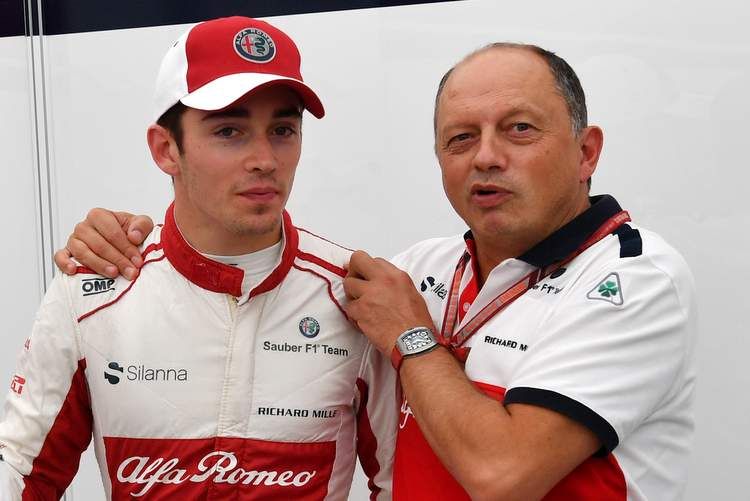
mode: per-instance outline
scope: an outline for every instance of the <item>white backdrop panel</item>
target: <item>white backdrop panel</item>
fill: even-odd
[[[3,324],[0,328],[0,378],[3,398],[10,381],[17,354],[23,345],[42,295],[43,283],[40,266],[41,232],[39,224],[35,154],[32,138],[34,131],[32,123],[33,105],[30,78],[29,40],[22,37],[0,38],[0,150],[3,154],[0,164],[0,212],[3,216],[2,237],[0,248],[4,286],[0,295],[0,314]]]

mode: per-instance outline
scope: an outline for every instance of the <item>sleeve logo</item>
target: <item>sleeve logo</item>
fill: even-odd
[[[623,298],[621,282],[617,273],[611,273],[594,286],[587,295],[588,299],[605,301],[618,306],[623,304],[624,300]]]
[[[10,389],[18,395],[22,394],[24,386],[26,382],[25,378],[19,375],[14,375],[11,384]]]

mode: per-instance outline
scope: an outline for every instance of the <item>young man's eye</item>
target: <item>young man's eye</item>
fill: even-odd
[[[227,138],[232,137],[237,134],[237,129],[236,129],[232,127],[224,127],[220,129],[215,133],[215,134],[220,137]]]
[[[294,129],[288,126],[278,126],[273,129],[273,134],[278,136],[282,136],[285,137],[293,135],[295,133]]]

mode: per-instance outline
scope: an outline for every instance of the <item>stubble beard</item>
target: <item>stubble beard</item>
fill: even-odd
[[[272,209],[268,207],[259,207],[252,210],[250,215],[243,217],[242,216],[231,219],[226,223],[227,230],[238,237],[259,237],[270,233],[276,230],[280,227],[282,217],[281,213],[277,214],[272,214]]]

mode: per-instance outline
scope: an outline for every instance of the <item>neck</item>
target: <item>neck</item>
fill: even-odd
[[[587,195],[575,205],[555,224],[550,226],[536,235],[527,231],[522,235],[492,235],[484,238],[478,232],[474,233],[480,280],[480,286],[485,282],[493,269],[505,260],[520,256],[544,240],[584,212],[591,206]]]
[[[483,285],[486,280],[493,269],[505,260],[516,257],[532,247],[501,245],[503,246],[494,245],[490,242],[483,241],[479,236],[475,240],[477,260],[480,281],[479,286]]]

